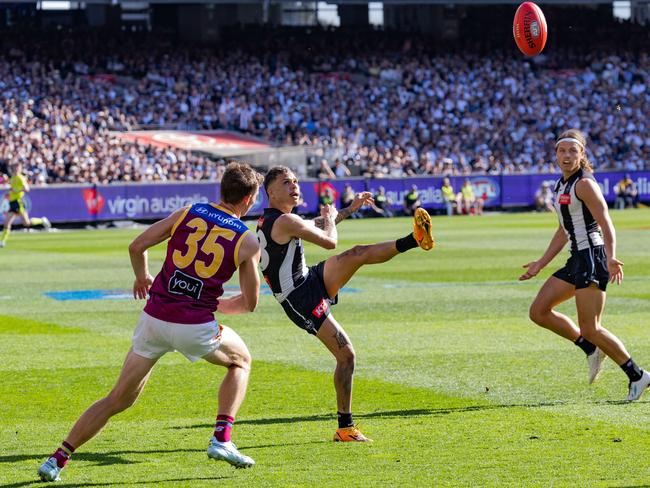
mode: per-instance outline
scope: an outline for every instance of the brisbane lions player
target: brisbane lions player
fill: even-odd
[[[253,311],[258,303],[260,282],[257,268],[260,253],[257,240],[240,218],[248,212],[256,200],[262,177],[245,163],[231,163],[226,169],[221,184],[221,204],[199,203],[181,209],[151,226],[135,239],[129,247],[135,278],[133,289],[134,299],[145,299],[149,296],[134,333],[132,343],[115,386],[107,396],[91,405],[77,421],[63,443],[39,468],[38,474],[43,481],[56,481],[73,452],[100,432],[111,417],[133,405],[144,387],[157,360],[166,353],[177,350],[193,362],[201,359],[228,368],[218,394],[218,412],[214,434],[209,443],[207,454],[211,459],[224,460],[237,467],[251,467],[255,462],[249,457],[241,454],[230,440],[234,418],[245,396],[251,364],[250,354],[242,339],[231,329],[217,322],[212,313],[235,314]],[[148,271],[147,249],[168,239],[167,254],[162,269],[154,281]],[[224,285],[238,269],[241,294],[221,300]]]

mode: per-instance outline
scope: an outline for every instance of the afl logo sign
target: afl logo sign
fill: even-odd
[[[537,38],[540,34],[540,30],[539,25],[537,21],[533,21],[530,25],[530,33],[531,33],[533,37]]]
[[[470,180],[475,194],[475,198],[481,198],[485,200],[489,200],[494,199],[499,197],[500,193],[500,189],[499,184],[495,181],[489,178],[474,178]]]

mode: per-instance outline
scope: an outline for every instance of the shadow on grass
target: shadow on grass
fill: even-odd
[[[355,419],[416,417],[423,416],[433,417],[452,414],[458,414],[494,410],[518,408],[538,408],[569,405],[573,403],[566,401],[554,401],[550,402],[511,404],[488,404],[457,407],[430,408],[424,409],[411,409],[387,411],[380,411],[368,413],[355,413]],[[335,414],[316,414],[314,415],[250,419],[238,420],[236,425],[262,425],[285,424],[300,422],[313,422],[328,421],[335,418]],[[174,426],[166,428],[179,430],[188,429],[204,429],[212,428],[214,424],[203,423],[184,426]],[[628,401],[594,401],[593,405],[628,405]]]
[[[73,483],[57,482],[56,485],[57,488],[85,486],[83,487],[106,486],[135,485],[148,485],[165,482],[181,482],[204,481],[212,481],[223,480],[233,478],[226,476],[217,476],[213,477],[176,478],[140,481],[116,482],[106,482],[94,483],[96,482],[81,483],[77,482]],[[34,485],[39,486],[44,484],[40,481],[25,481],[27,482],[22,482],[0,485],[0,488],[13,488],[26,487]]]
[[[381,411],[354,415],[359,419],[382,418],[429,417],[495,410],[519,408],[537,408],[570,405],[574,402],[562,401],[513,404],[489,404],[439,408]],[[186,452],[203,452],[203,449],[173,449],[161,450],[128,450],[99,453],[95,452],[75,453],[75,460],[91,462],[98,466],[105,466],[119,464],[137,464],[138,461],[124,459],[121,455],[134,454],[158,454]],[[263,418],[237,421],[237,425],[261,425],[284,424],[299,422],[310,422],[329,421],[336,417],[332,414],[319,414],[315,415],[267,418]],[[33,460],[41,461],[50,456],[50,452],[38,454],[23,454],[0,456],[0,464]],[[313,444],[330,443],[324,440],[261,445],[239,446],[243,449],[258,449],[282,446],[295,446]],[[113,483],[56,484],[60,487],[71,486],[99,486],[127,484],[147,484],[153,481],[141,482]],[[213,428],[213,423],[204,423],[185,426],[179,426],[167,427],[174,430],[187,429],[209,429]],[[627,405],[631,402],[609,400],[589,402],[595,405]],[[220,477],[172,479],[156,481],[176,481],[211,480],[226,479],[230,477]],[[0,488],[5,487],[9,488],[16,487],[29,486],[40,483],[36,481],[29,481],[10,484],[0,485]],[[649,488],[650,485],[640,485]]]
[[[98,466],[105,466],[119,464],[138,464],[138,461],[134,461],[125,459],[120,456],[130,454],[155,454],[187,452],[203,452],[203,449],[171,449],[169,450],[158,450],[140,451],[134,450],[112,451],[103,453],[95,452],[83,452],[74,454],[74,461],[84,461],[93,463]],[[51,455],[51,451],[45,454],[24,454],[0,456],[0,464],[34,460],[44,461]]]

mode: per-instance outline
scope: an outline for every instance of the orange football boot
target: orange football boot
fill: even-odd
[[[414,229],[413,234],[415,239],[420,247],[425,250],[431,250],[435,245],[435,240],[432,234],[432,229],[431,218],[427,211],[422,208],[416,208],[414,215]]]
[[[372,442],[372,439],[368,438],[361,432],[357,426],[350,426],[352,427],[338,428],[335,433],[333,439],[336,442]]]

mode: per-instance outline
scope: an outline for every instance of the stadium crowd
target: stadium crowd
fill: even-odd
[[[99,33],[55,32],[31,36],[29,31],[2,36],[3,55],[0,59],[0,165],[21,160],[33,183],[174,180],[219,180],[226,161],[175,149],[136,145],[118,140],[113,131],[148,128],[196,130],[227,129],[249,133],[281,145],[306,145],[314,147],[316,173],[326,178],[353,175],[400,177],[404,175],[536,172],[554,172],[552,142],[558,132],[570,126],[583,128],[590,135],[591,158],[596,168],[634,170],[650,167],[650,55],[629,43],[596,45],[585,54],[570,46],[556,47],[534,61],[526,60],[511,48],[485,51],[470,48],[437,51],[415,36],[390,36],[373,30],[361,37],[345,31],[257,30],[254,35],[243,29],[213,47],[181,47],[151,35],[122,35],[108,39]],[[649,41],[647,27],[636,39],[640,46]]]

